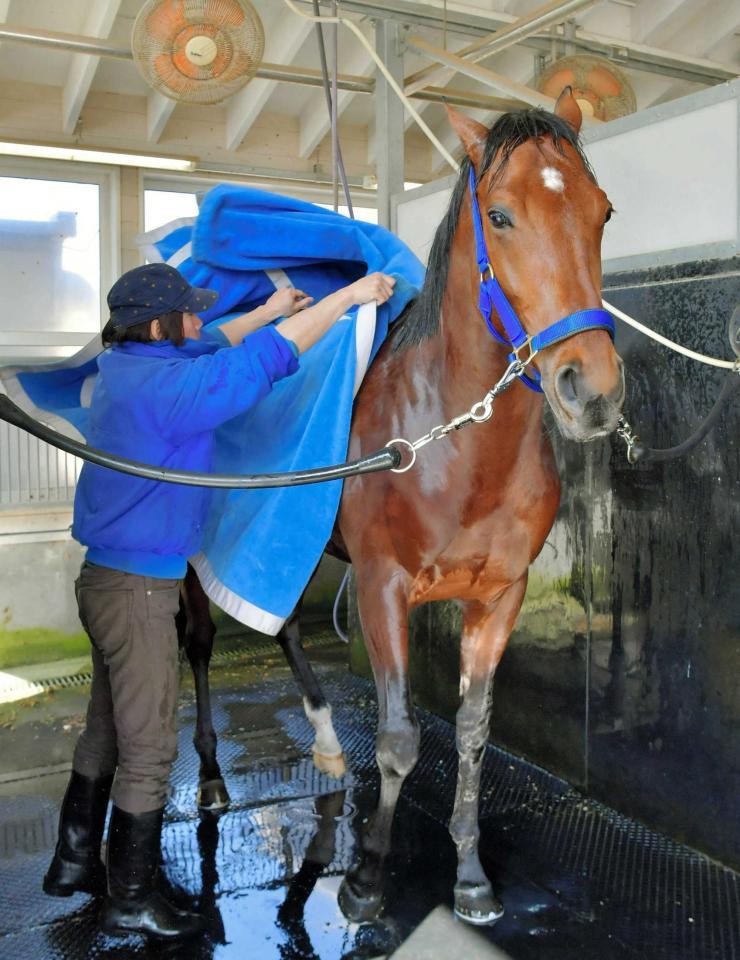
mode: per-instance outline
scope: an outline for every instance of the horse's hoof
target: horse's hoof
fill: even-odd
[[[332,755],[323,754],[313,750],[313,762],[317,770],[334,778],[340,778],[344,776],[347,769],[343,753]]]
[[[353,884],[349,877],[345,877],[342,882],[338,894],[338,904],[344,917],[351,922],[361,923],[373,920],[378,916],[382,903],[382,890],[362,890]]]
[[[199,784],[197,795],[197,803],[199,810],[211,813],[219,813],[225,811],[228,807],[230,803],[230,797],[223,779],[219,778],[213,780],[205,781]]]
[[[456,884],[454,894],[454,913],[459,919],[474,925],[491,925],[500,919],[504,913],[503,905],[494,895],[489,884]]]

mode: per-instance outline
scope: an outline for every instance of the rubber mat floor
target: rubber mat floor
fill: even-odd
[[[421,711],[422,749],[419,764],[404,786],[394,825],[394,847],[387,864],[382,911],[375,921],[357,924],[344,918],[336,894],[357,853],[359,828],[373,807],[378,777],[374,759],[375,696],[372,686],[335,663],[316,667],[320,680],[333,705],[335,725],[351,769],[340,781],[318,773],[310,761],[311,732],[292,681],[288,677],[240,678],[237,670],[212,672],[219,756],[233,804],[220,818],[200,818],[195,801],[198,765],[191,743],[195,711],[192,695],[183,697],[179,754],[163,837],[164,878],[174,899],[200,908],[208,918],[208,934],[193,943],[165,946],[138,938],[108,939],[97,931],[98,900],[80,894],[64,901],[43,896],[39,887],[54,846],[58,803],[66,781],[65,769],[6,783],[0,795],[0,959],[8,960],[72,960],[176,957],[197,960],[358,960],[390,954],[437,904],[451,905],[456,855],[446,828],[454,796],[456,757],[453,727]],[[481,858],[507,910],[502,920],[479,933],[517,960],[644,958],[674,960],[740,960],[740,876],[712,861],[577,793],[567,783],[494,747],[487,748],[481,791]]]

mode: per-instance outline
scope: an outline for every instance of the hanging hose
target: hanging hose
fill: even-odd
[[[349,580],[351,569],[349,566],[344,574],[334,601],[332,612],[332,620],[335,631],[341,640],[346,643],[349,643],[349,636],[344,632],[339,623],[339,606],[341,599]]]
[[[622,311],[608,303],[605,299],[601,301],[606,310],[626,323],[657,342],[682,355],[699,362],[719,368],[731,370],[736,368],[737,361],[723,360],[698,353],[680,345],[658,333],[634,319]]]
[[[315,25],[318,41],[324,91],[332,129],[333,142],[335,142],[337,165],[345,196],[346,203],[350,217],[354,219],[353,207],[341,149],[336,133],[336,104],[331,92],[326,54],[318,0],[313,0],[313,5],[316,21]]]
[[[0,394],[0,419],[29,433],[59,449],[92,463],[125,473],[157,481],[184,485],[233,489],[243,489],[297,486],[345,478],[361,474],[380,472],[398,468],[403,460],[397,447],[390,446],[360,459],[341,464],[289,472],[251,475],[201,473],[203,472],[174,470],[121,457],[102,451],[70,438],[46,426],[28,415],[7,396]]]
[[[683,442],[673,447],[657,449],[646,446],[638,436],[633,434],[630,426],[623,417],[616,432],[627,443],[627,460],[633,464],[639,462],[645,463],[669,461],[683,456],[689,452],[703,440],[713,427],[726,403],[740,387],[740,377],[732,372],[726,379],[718,396],[709,414],[694,432]]]

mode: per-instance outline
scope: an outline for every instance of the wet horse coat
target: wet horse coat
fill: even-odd
[[[478,860],[478,794],[483,750],[488,736],[493,677],[524,597],[529,567],[545,542],[558,509],[560,486],[552,449],[542,427],[543,399],[547,399],[564,434],[582,442],[614,430],[623,395],[622,366],[605,331],[587,331],[562,342],[537,355],[545,397],[515,383],[498,401],[493,421],[469,428],[425,448],[414,471],[346,481],[338,527],[356,572],[360,617],[378,691],[379,718],[377,759],[381,775],[380,801],[364,838],[365,860],[343,884],[343,906],[363,918],[378,908],[380,867],[389,846],[391,821],[403,780],[416,763],[420,744],[408,679],[408,614],[414,607],[431,600],[459,600],[463,611],[460,677],[461,705],[457,714],[458,786],[450,828],[459,853],[454,905],[459,916],[476,923],[493,921],[502,911]],[[394,436],[413,438],[469,408],[500,378],[507,366],[506,351],[490,336],[478,310],[479,277],[474,252],[471,206],[465,192],[470,162],[474,165],[490,264],[530,336],[568,314],[600,306],[600,248],[602,228],[612,209],[576,145],[581,112],[568,90],[558,102],[557,117],[537,111],[505,116],[490,130],[450,110],[451,121],[466,147],[467,157],[446,218],[436,237],[423,294],[393,342],[386,344],[366,378],[355,408],[349,456],[361,456]]]
[[[450,829],[459,854],[454,906],[459,916],[474,923],[492,922],[503,912],[478,859],[478,797],[482,757],[489,727],[493,677],[524,597],[529,566],[541,549],[557,514],[560,486],[551,447],[542,429],[543,399],[547,399],[564,434],[578,441],[594,439],[614,430],[624,391],[621,363],[605,331],[588,331],[558,343],[537,356],[544,396],[515,383],[497,402],[494,421],[470,427],[424,449],[413,472],[353,478],[345,483],[335,539],[355,566],[362,629],[375,676],[379,710],[377,757],[381,780],[379,804],[363,839],[364,858],[346,879],[339,897],[344,911],[360,920],[371,916],[380,906],[383,859],[388,852],[393,814],[403,781],[418,758],[419,734],[412,707],[408,673],[408,614],[413,608],[428,601],[457,599],[463,608],[460,680],[461,705],[457,714],[458,785]],[[379,448],[391,437],[415,438],[464,411],[485,394],[507,368],[506,350],[490,336],[478,308],[479,274],[475,256],[470,202],[466,192],[469,164],[473,163],[490,264],[530,336],[578,310],[600,308],[600,249],[602,229],[612,210],[577,146],[580,110],[568,89],[557,103],[556,116],[536,110],[504,115],[491,130],[450,110],[450,118],[468,153],[446,217],[436,236],[423,293],[371,366],[356,401],[349,454],[354,459]]]

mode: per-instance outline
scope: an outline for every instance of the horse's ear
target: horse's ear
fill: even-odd
[[[566,86],[561,93],[556,102],[554,110],[555,115],[564,120],[572,126],[577,133],[579,132],[582,124],[582,111],[577,101],[573,95],[572,86]]]
[[[478,171],[489,132],[486,127],[473,119],[455,110],[445,103],[448,118],[453,129],[465,147],[465,151]]]

